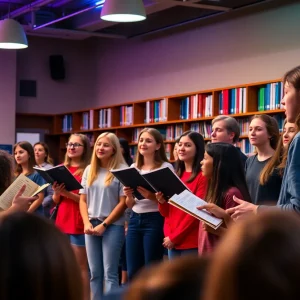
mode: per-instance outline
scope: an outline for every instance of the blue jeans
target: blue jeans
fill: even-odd
[[[198,255],[198,248],[194,248],[190,249],[172,249],[168,250],[168,256],[170,260],[173,259],[177,257],[189,255]]]
[[[163,233],[163,226],[164,220],[159,212],[152,212],[139,214],[134,212],[132,212],[130,217],[126,239],[126,253],[128,277],[130,281],[137,272],[145,265],[147,265],[152,262],[162,260],[163,256],[163,247],[162,245],[164,236]]]
[[[85,239],[88,261],[91,275],[90,284],[92,297],[90,298],[93,300],[99,300],[103,295],[103,281],[105,288],[105,292],[109,292],[119,287],[118,267],[121,251],[124,241],[124,226],[116,225],[109,225],[102,236],[85,235]],[[91,220],[91,222],[94,227],[103,222],[96,220]]]

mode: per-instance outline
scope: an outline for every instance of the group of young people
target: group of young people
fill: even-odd
[[[108,132],[100,134],[95,142],[92,154],[88,138],[82,134],[72,134],[67,142],[64,164],[81,184],[83,188],[77,191],[66,191],[64,184],[55,183],[36,198],[22,197],[22,189],[16,196],[10,211],[23,210],[27,206],[28,211],[48,216],[54,204],[59,205],[55,225],[68,237],[81,272],[84,295],[83,299],[99,299],[119,286],[119,261],[122,251],[126,249],[126,261],[129,281],[133,279],[143,266],[162,260],[166,248],[170,259],[189,254],[203,254],[211,253],[219,242],[220,237],[226,233],[229,224],[251,213],[259,213],[271,204],[283,209],[300,210],[300,169],[299,156],[300,149],[297,118],[300,114],[300,67],[296,67],[284,76],[284,94],[282,104],[286,112],[286,120],[281,137],[277,123],[273,117],[266,115],[256,115],[252,118],[249,128],[249,140],[256,150],[255,154],[247,158],[235,145],[239,137],[239,126],[235,119],[227,116],[216,117],[212,122],[213,130],[210,142],[206,146],[202,134],[191,131],[184,132],[176,141],[174,157],[178,157],[174,165],[169,164],[165,151],[163,139],[159,131],[154,128],[145,128],[139,134],[136,159],[133,165],[143,173],[166,166],[173,170],[195,195],[206,200],[208,204],[197,209],[207,209],[216,216],[224,219],[224,225],[215,230],[186,213],[168,203],[161,192],[153,193],[142,187],[138,188],[139,193],[145,198],[141,200],[134,198],[132,187],[124,187],[109,170],[124,168],[131,164],[126,146],[122,147],[119,139],[115,134]],[[47,145],[39,142],[33,146],[27,142],[19,142],[14,147],[14,155],[16,166],[15,177],[22,173],[37,183],[42,184],[43,180],[33,167],[52,167]],[[125,210],[131,208],[125,243]],[[2,178],[2,192],[11,181],[10,174],[6,181]],[[23,201],[26,205],[19,205]]]

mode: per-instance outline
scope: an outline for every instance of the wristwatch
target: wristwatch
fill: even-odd
[[[102,222],[102,225],[106,228],[109,226],[104,222]]]

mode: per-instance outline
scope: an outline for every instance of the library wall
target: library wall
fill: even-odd
[[[16,68],[17,70],[16,61],[16,51],[12,50],[0,50],[0,107],[1,105],[0,114],[0,144],[8,144],[13,145],[15,142],[15,121],[16,99]]]
[[[134,101],[202,90],[280,78],[284,72],[293,67],[300,64],[300,39],[297,38],[300,26],[300,3],[295,3],[278,8],[209,25],[157,38],[147,39],[113,40],[99,41],[97,53],[97,83],[97,95],[94,100],[93,107]]]
[[[95,55],[93,53],[92,41],[78,41],[31,37],[29,35],[29,45],[28,49],[18,51],[17,70],[17,79],[30,80],[37,80],[37,97],[21,97],[17,94],[17,112],[21,113],[56,113],[81,109],[90,106],[88,102],[95,98],[96,78],[94,64]],[[49,60],[49,55],[58,55],[64,56],[65,74],[65,79],[61,80],[53,80],[50,75]]]

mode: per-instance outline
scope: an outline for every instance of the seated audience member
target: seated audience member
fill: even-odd
[[[203,283],[209,262],[209,257],[183,256],[170,261],[165,261],[143,269],[132,282],[131,284],[125,292],[123,299],[128,300],[157,300],[178,299],[199,300],[202,294]]]
[[[203,299],[208,300],[261,300],[269,299],[276,300],[290,300],[299,298],[300,249],[300,220],[298,215],[294,212],[285,212],[279,211],[269,211],[263,212],[259,215],[243,220],[231,226],[224,238],[216,249],[214,256],[207,274],[207,280]]]
[[[11,300],[27,299],[34,300],[55,300],[59,299],[70,300],[83,300],[82,285],[79,268],[74,255],[72,251],[67,237],[48,221],[34,214],[30,214],[22,212],[10,215],[2,219],[0,230],[0,239],[1,243],[0,252],[0,283],[1,287],[0,292],[0,299]]]
[[[219,115],[212,120],[212,126],[211,141],[212,143],[219,142],[228,143],[233,145],[235,144],[239,141],[240,133],[240,128],[238,123],[235,118],[229,116],[223,115]],[[239,156],[241,161],[244,167],[247,157],[244,153],[242,153],[239,147],[236,148],[239,150]]]
[[[13,174],[13,157],[5,151],[0,150],[0,195],[9,187],[12,182]],[[37,196],[33,197],[26,197],[22,196],[26,186],[24,185],[17,193],[14,197],[12,205],[8,210],[4,211],[0,211],[0,218],[15,212],[18,211],[27,211],[32,202],[38,198]]]

